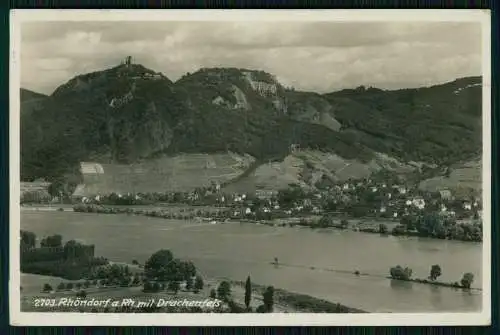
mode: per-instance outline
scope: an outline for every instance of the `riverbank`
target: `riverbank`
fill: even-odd
[[[153,207],[149,206],[143,207],[131,207],[127,206],[119,207],[80,204],[73,207],[74,212],[79,212],[105,214],[117,214],[140,215],[157,218],[187,220],[194,220],[194,219],[211,221],[214,223],[222,223],[230,221],[235,221],[252,223],[278,227],[292,227],[297,226],[304,227],[308,227],[312,229],[338,229],[342,230],[349,229],[353,231],[366,233],[377,234],[384,236],[390,235],[394,236],[431,238],[439,240],[457,240],[465,242],[472,242],[481,243],[482,239],[480,235],[474,234],[474,238],[469,235],[464,235],[464,238],[455,238],[451,235],[448,236],[444,235],[436,236],[427,234],[423,234],[415,230],[409,230],[400,225],[397,221],[386,219],[359,218],[349,220],[338,218],[334,219],[331,217],[325,221],[325,216],[315,215],[296,217],[281,218],[269,220],[257,220],[244,216],[236,215],[234,210],[227,208],[218,208],[214,207],[202,210],[190,206],[176,208],[168,207]],[[459,224],[457,228],[463,229],[467,227]]]
[[[482,289],[480,288],[468,287],[461,285],[457,282],[451,283],[436,281],[426,279],[414,278],[406,279],[394,278],[389,276],[385,277],[388,279],[400,281],[405,282],[409,282],[423,284],[438,286],[442,287],[446,287],[455,289],[459,289],[471,291],[482,291]]]
[[[288,306],[295,309],[300,312],[309,313],[369,313],[366,311],[346,306],[339,303],[336,303],[307,295],[288,291],[281,289],[274,289],[275,294],[274,297],[276,303],[283,306]],[[252,284],[252,291],[258,294],[263,294],[267,287],[263,285],[256,284]],[[245,282],[231,280],[230,283],[244,290]]]

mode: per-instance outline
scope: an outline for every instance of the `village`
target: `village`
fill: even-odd
[[[374,175],[370,178],[334,183],[330,181],[318,182],[316,190],[308,190],[292,184],[285,190],[257,190],[253,192],[229,193],[218,183],[214,182],[208,187],[201,187],[189,192],[139,193],[119,193],[84,195],[77,188],[71,196],[61,193],[51,195],[49,191],[50,183],[38,182],[38,189],[32,184],[24,183],[21,204],[46,203],[56,205],[63,203],[76,205],[76,211],[83,211],[81,205],[106,206],[109,213],[109,206],[151,206],[160,210],[169,210],[163,206],[176,204],[192,207],[179,216],[168,215],[167,218],[202,218],[215,222],[229,219],[250,221],[275,225],[293,225],[297,224],[321,228],[331,227],[352,228],[359,231],[421,236],[470,241],[482,241],[482,206],[480,198],[472,193],[464,195],[464,192],[454,194],[451,190],[445,189],[435,192],[424,192],[416,186],[399,182],[398,178]],[[202,206],[211,210],[201,210]],[[190,211],[191,215],[184,215]]]

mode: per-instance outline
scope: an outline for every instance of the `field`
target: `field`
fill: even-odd
[[[471,189],[475,191],[480,191],[482,188],[482,170],[480,161],[470,161],[452,170],[449,177],[442,176],[424,180],[419,186],[421,189],[429,191],[434,191],[448,188],[457,191]]]
[[[213,182],[224,183],[240,175],[252,161],[251,157],[240,156],[229,153],[225,154],[198,154],[180,155],[172,157],[163,157],[145,162],[128,165],[120,164],[100,164],[104,173],[84,174],[84,187],[83,194],[93,194],[124,193],[131,192],[135,193],[144,192],[187,191],[192,190],[197,187],[208,186]]]
[[[343,181],[350,179],[358,179],[367,177],[372,173],[382,168],[391,170],[397,173],[407,173],[413,170],[414,167],[402,163],[393,158],[383,154],[377,153],[374,159],[367,163],[355,160],[347,160],[337,155],[316,150],[301,150],[287,156],[283,161],[265,163],[259,166],[249,175],[226,187],[226,191],[245,192],[260,190],[277,190],[286,188],[291,184],[297,184],[304,187],[312,186],[324,175],[334,180]]]
[[[414,170],[414,166],[402,163],[391,157],[384,154],[376,154],[375,159],[366,163],[355,160],[346,160],[337,155],[314,150],[301,150],[287,156],[284,160],[277,162],[266,162],[258,166],[245,177],[239,178],[251,165],[255,161],[253,157],[237,155],[232,153],[218,154],[190,154],[159,158],[129,165],[121,164],[96,164],[104,173],[84,173],[84,183],[79,192],[85,195],[106,194],[113,192],[120,193],[128,193],[178,191],[189,191],[198,187],[209,186],[213,181],[225,185],[224,190],[228,192],[252,192],[256,190],[277,190],[286,188],[291,184],[297,184],[305,187],[312,186],[324,175],[332,179],[340,181],[363,178],[382,168],[404,174]],[[434,191],[445,188],[481,190],[481,165],[479,161],[472,161],[452,169],[449,179],[443,176],[424,180],[419,187],[424,190]]]

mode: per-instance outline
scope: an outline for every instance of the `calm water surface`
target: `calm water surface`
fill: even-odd
[[[21,228],[35,232],[39,238],[52,234],[61,234],[65,240],[76,239],[96,245],[96,255],[106,257],[111,260],[130,262],[135,259],[142,263],[154,252],[162,248],[171,250],[176,257],[192,260],[204,276],[217,277],[226,277],[236,280],[245,280],[249,274],[256,283],[274,286],[327,299],[372,312],[423,312],[480,311],[482,300],[481,291],[465,292],[459,290],[412,283],[398,282],[385,279],[391,266],[399,265],[412,267],[414,277],[423,278],[428,276],[431,265],[440,264],[443,273],[440,279],[444,281],[459,281],[464,272],[471,272],[475,275],[474,287],[481,287],[482,244],[418,238],[382,237],[376,234],[329,230],[313,230],[306,228],[270,227],[261,225],[232,223],[219,225],[123,215],[106,215],[65,212],[21,212]],[[293,265],[276,268],[269,264],[276,256],[281,263]],[[356,270],[372,275],[357,277],[351,274]],[[326,271],[332,268],[341,272]]]

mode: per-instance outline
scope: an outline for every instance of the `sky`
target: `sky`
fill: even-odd
[[[192,73],[203,67],[234,67],[267,71],[276,76],[281,83],[299,90],[323,93],[364,85],[385,89],[412,88],[448,82],[461,77],[481,75],[481,27],[479,23],[436,22],[300,22],[194,22],[190,21],[162,22],[24,22],[21,27],[21,87],[49,95],[58,87],[77,75],[105,69],[117,65],[128,55],[133,56],[133,61],[165,75],[174,81],[188,72]]]

